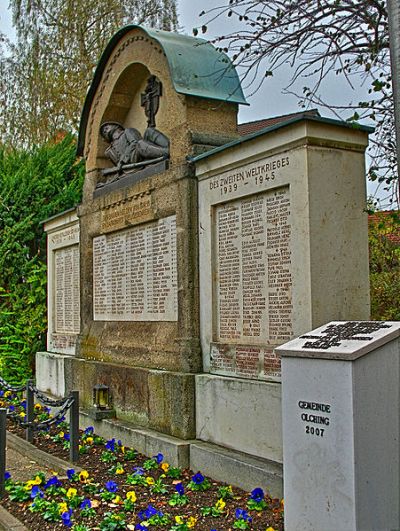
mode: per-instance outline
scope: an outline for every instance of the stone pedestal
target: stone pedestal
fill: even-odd
[[[285,520],[285,530],[363,531],[399,529],[399,379],[400,323],[396,322],[333,322],[285,344],[277,349],[282,356],[282,396]]]

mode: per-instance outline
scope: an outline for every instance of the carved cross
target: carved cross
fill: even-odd
[[[155,119],[157,111],[158,113],[160,96],[162,95],[162,83],[153,75],[149,77],[146,85],[145,92],[141,94],[141,106],[144,107],[145,114],[148,120],[148,127],[154,128],[156,124]]]

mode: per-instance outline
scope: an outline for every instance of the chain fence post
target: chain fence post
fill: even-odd
[[[26,429],[26,441],[32,443],[33,441],[33,430],[30,423],[33,423],[34,417],[34,395],[33,388],[34,380],[28,380],[26,386],[26,421],[28,425]]]
[[[71,397],[73,398],[73,402],[70,408],[70,461],[74,463],[78,463],[79,451],[79,391],[71,391]]]
[[[6,460],[6,434],[7,412],[7,408],[0,408],[0,498],[3,498],[5,493],[5,482]]]

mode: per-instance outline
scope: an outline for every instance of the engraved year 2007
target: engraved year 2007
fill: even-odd
[[[323,436],[325,429],[319,428],[317,428],[313,426],[306,425],[305,428],[305,433],[311,435],[322,437],[324,437]]]

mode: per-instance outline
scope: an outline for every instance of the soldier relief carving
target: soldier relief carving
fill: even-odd
[[[135,128],[126,128],[118,122],[109,121],[102,124],[100,128],[100,134],[109,145],[105,150],[105,156],[113,162],[114,166],[101,170],[102,181],[98,183],[97,188],[101,188],[108,184],[116,181],[128,174],[139,171],[148,166],[167,160],[169,156],[169,139],[155,127],[156,123],[155,117],[159,108],[159,103],[162,92],[162,83],[153,75],[148,79],[145,91],[141,95],[141,103],[147,118],[147,127],[143,135]]]

